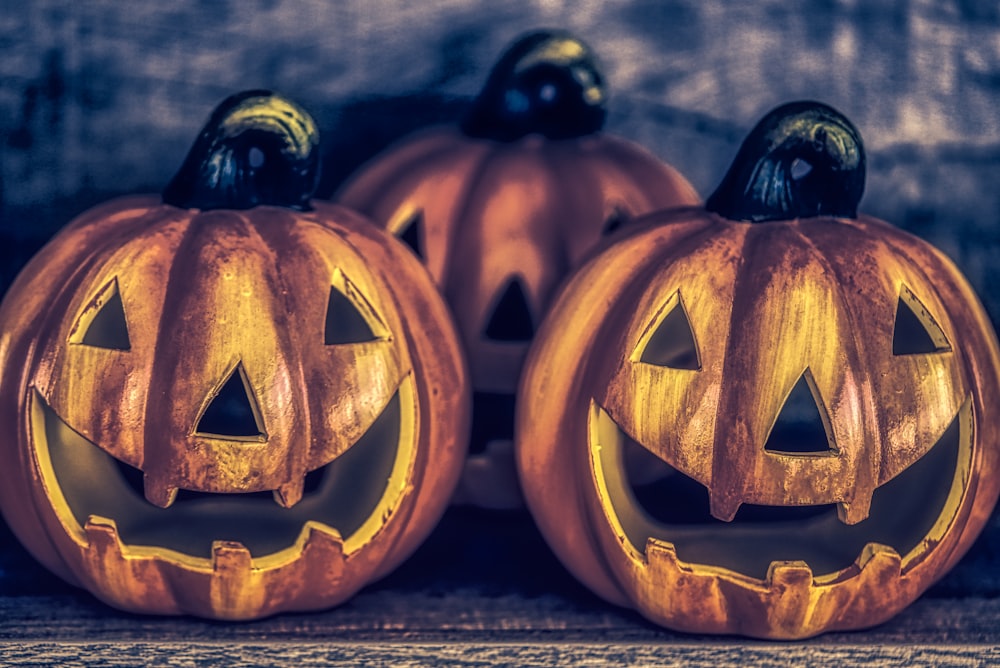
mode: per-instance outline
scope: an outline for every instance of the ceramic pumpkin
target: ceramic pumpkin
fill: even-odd
[[[28,264],[0,308],[0,418],[9,436],[0,446],[0,502],[5,517],[23,544],[51,571],[115,606],[131,611],[238,619],[333,606],[399,564],[428,534],[448,503],[462,465],[468,422],[468,385],[458,341],[446,308],[427,272],[404,245],[352,211],[309,199],[317,176],[317,134],[312,119],[293,103],[265,91],[235,95],[218,107],[164,196],[125,197],[98,207],[75,219]]]
[[[409,243],[426,264],[452,308],[469,361],[474,389],[473,433],[468,462],[459,493],[461,500],[487,507],[521,507],[511,451],[514,396],[525,354],[558,284],[597,241],[631,217],[654,210],[698,201],[694,189],[678,172],[633,143],[602,131],[608,94],[604,78],[590,49],[576,37],[562,31],[535,31],[521,37],[500,57],[460,127],[434,127],[403,141],[370,161],[348,180],[336,197],[339,201],[366,214]]]
[[[967,281],[944,255],[922,240],[856,210],[864,186],[864,157],[858,132],[841,114],[819,103],[793,103],[774,110],[748,136],[727,176],[705,207],[651,215],[576,273],[557,301],[532,347],[519,397],[517,460],[526,500],[551,548],[577,577],[609,601],[634,608],[656,623],[680,630],[788,639],[878,624],[902,610],[956,563],[983,527],[997,498],[1000,438],[1000,360],[995,332]]]

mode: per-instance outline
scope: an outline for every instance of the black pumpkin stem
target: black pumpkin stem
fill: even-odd
[[[525,34],[513,43],[495,64],[484,86],[462,124],[461,129],[467,136],[498,141],[513,141],[535,132],[553,140],[574,138],[598,132],[604,125],[608,95],[603,76],[589,47],[566,31],[540,30]]]
[[[311,198],[317,186],[319,174],[319,131],[310,115],[291,101],[268,91],[251,90],[228,97],[214,111],[189,152],[181,168],[163,192],[163,202],[187,209],[247,209],[260,205],[273,205],[299,210],[309,210]]]
[[[707,209],[731,220],[762,222],[819,216],[856,218],[858,206],[864,190],[866,169],[864,149],[859,132],[847,118],[827,105],[810,100],[784,104],[767,114],[747,136],[722,182],[706,202]]]

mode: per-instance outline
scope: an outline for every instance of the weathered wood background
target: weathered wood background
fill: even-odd
[[[859,126],[869,151],[869,182],[862,208],[921,235],[947,252],[971,279],[996,323],[1000,314],[1000,4],[992,0],[847,0],[728,2],[721,0],[517,0],[501,3],[472,0],[244,0],[239,2],[72,0],[5,1],[0,8],[0,278],[4,287],[30,254],[75,214],[116,194],[159,190],[171,176],[212,107],[231,92],[264,86],[298,99],[316,117],[324,136],[325,174],[321,194],[329,194],[348,173],[394,139],[423,125],[457,119],[503,47],[522,31],[539,27],[568,27],[592,45],[605,67],[613,92],[608,130],[638,141],[685,172],[704,196],[713,190],[744,134],[763,113],[787,100],[812,97],[836,106]],[[162,664],[282,662],[293,655],[319,661],[334,659],[427,663],[433,656],[451,663],[571,663],[590,656],[594,661],[718,663],[738,655],[754,663],[862,660],[963,666],[997,657],[1000,615],[1000,522],[995,521],[965,561],[918,605],[879,631],[839,635],[796,647],[707,641],[663,632],[593,599],[560,569],[524,516],[498,516],[453,511],[428,545],[402,571],[340,611],[232,626],[138,618],[117,613],[50,580],[5,533],[0,554],[0,654],[4,663],[47,663],[55,657],[113,665],[134,664],[156,652]]]

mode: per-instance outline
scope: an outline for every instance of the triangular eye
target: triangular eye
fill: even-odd
[[[423,211],[418,209],[410,218],[406,220],[396,233],[397,238],[406,243],[417,256],[422,259],[426,256],[424,255],[423,230]]]
[[[697,370],[701,368],[698,351],[691,326],[679,292],[676,292],[666,304],[663,309],[666,313],[655,327],[654,331],[640,342],[641,351],[638,361],[657,366],[678,369]]]
[[[513,342],[527,342],[533,338],[535,329],[525,293],[520,280],[513,279],[506,286],[500,297],[497,301],[484,332],[485,337],[494,341]]]
[[[901,287],[895,316],[893,336],[893,355],[927,354],[951,351],[951,347],[943,331],[925,307],[910,290],[905,285]]]
[[[358,309],[363,308],[371,315],[371,322],[375,322],[376,318],[371,308],[351,282],[338,271],[329,294],[325,325],[324,341],[326,345],[336,345],[369,342],[383,338],[374,331],[370,320]],[[342,285],[344,292],[339,288],[337,284]]]
[[[829,421],[818,397],[810,371],[806,368],[785,400],[773,425],[764,446],[767,451],[779,454],[806,455],[836,455],[836,450],[829,426]]]
[[[230,373],[219,389],[215,391],[197,422],[196,433],[209,436],[233,439],[256,438],[264,436],[264,431],[258,405],[251,389],[241,361]]]
[[[626,209],[621,206],[615,206],[608,215],[605,220],[602,229],[601,235],[609,235],[622,227],[631,217]]]
[[[124,308],[119,289],[117,279],[113,278],[102,289],[80,316],[70,336],[70,342],[104,349],[130,351],[130,341]]]

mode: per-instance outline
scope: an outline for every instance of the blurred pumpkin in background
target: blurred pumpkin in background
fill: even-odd
[[[675,170],[632,142],[603,132],[608,92],[604,77],[590,48],[577,38],[564,31],[534,31],[521,36],[501,56],[461,125],[436,128],[414,135],[375,157],[351,177],[335,199],[362,212],[408,243],[428,267],[454,313],[470,365],[474,390],[473,432],[469,457],[457,500],[486,507],[522,507],[512,456],[514,395],[527,349],[561,280],[602,237],[640,213],[699,202],[693,187]]]
[[[312,118],[292,102],[264,91],[249,91],[222,102],[163,195],[120,198],[87,212],[68,225],[26,266],[0,307],[0,418],[10,436],[0,447],[0,505],[15,534],[46,567],[116,607],[139,612],[247,619],[287,610],[309,610],[336,605],[407,557],[436,524],[457,482],[468,432],[468,384],[460,348],[449,314],[426,270],[401,243],[352,211],[309,199],[317,179],[317,133]]]
[[[516,453],[526,500],[546,539],[568,569],[600,595],[675,630],[793,639],[879,624],[902,610],[958,562],[983,527],[998,497],[1000,442],[1000,353],[990,321],[966,280],[941,251],[892,225],[856,212],[864,188],[865,160],[859,133],[843,115],[820,103],[802,102],[778,107],[751,132],[707,208],[649,215],[572,277],[535,341],[520,392]]]

